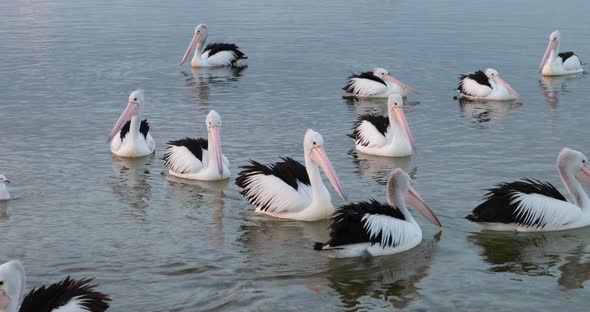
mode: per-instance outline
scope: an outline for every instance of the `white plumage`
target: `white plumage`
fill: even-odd
[[[205,46],[208,34],[208,27],[204,24],[200,24],[195,29],[194,35],[180,63],[180,65],[186,62],[192,50],[195,50],[194,55],[191,61],[191,67],[207,67],[230,66],[236,66],[240,64],[241,60],[248,58],[235,44],[219,43],[213,43]]]
[[[550,34],[548,44],[540,63],[539,70],[544,76],[554,76],[575,74],[583,72],[583,65],[578,56],[571,52],[567,52],[559,53],[560,43],[560,35],[559,31],[555,31]]]

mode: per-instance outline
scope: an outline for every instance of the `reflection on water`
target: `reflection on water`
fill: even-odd
[[[0,222],[4,221],[9,219],[8,210],[8,200],[0,200]]]
[[[350,154],[352,155],[354,164],[357,169],[356,172],[363,176],[371,178],[381,185],[386,185],[391,171],[397,168],[404,170],[413,179],[415,178],[418,168],[412,164],[412,156],[404,157],[385,157],[361,153],[355,150],[351,150]]]
[[[505,120],[513,109],[520,107],[523,103],[516,103],[512,101],[477,100],[473,100],[464,98],[458,98],[459,106],[464,118],[471,118],[473,124],[477,125],[479,127],[485,127],[486,124],[499,122]]]
[[[184,77],[186,85],[190,90],[196,102],[201,106],[207,107],[210,92],[210,88],[219,87],[220,90],[226,90],[232,83],[237,81],[243,76],[246,66],[240,67],[222,67],[200,68],[190,68],[191,73],[182,70],[181,73]]]
[[[577,79],[582,75],[577,73],[576,75],[556,76],[542,76],[538,81],[538,85],[546,104],[552,109],[556,109],[559,103],[559,99],[558,94],[564,92],[570,92],[568,84]]]
[[[148,206],[151,199],[151,186],[148,181],[152,164],[155,159],[155,153],[148,156],[137,158],[126,158],[112,155],[112,169],[115,174],[110,183],[113,192],[118,197],[119,201],[128,205],[130,214],[136,217],[141,218],[145,217],[145,210]]]
[[[347,96],[343,96],[343,102],[352,109],[353,114],[356,116],[363,114],[367,114],[388,115],[387,108],[387,99],[383,98],[359,98]],[[404,109],[406,112],[412,108],[420,104],[420,102],[416,101],[408,101],[407,98],[404,98]]]

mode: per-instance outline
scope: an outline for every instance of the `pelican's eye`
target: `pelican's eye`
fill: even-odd
[[[137,101],[139,99],[135,98],[134,97],[134,101]]]
[[[4,281],[0,281],[0,286],[3,286],[4,285]]]
[[[313,144],[314,146],[318,144],[314,141]]]
[[[585,164],[586,162],[586,160],[582,160],[582,163]]]

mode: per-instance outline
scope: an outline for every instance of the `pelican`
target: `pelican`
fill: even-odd
[[[356,150],[363,153],[367,154],[392,157],[410,156],[415,148],[414,141],[403,111],[403,100],[400,94],[391,94],[388,99],[388,117],[372,114],[367,114],[359,116],[353,127],[353,134],[349,135],[355,140]]]
[[[106,143],[111,143],[111,152],[117,156],[126,157],[142,157],[154,153],[155,149],[155,143],[149,132],[149,125],[146,118],[140,124],[140,116],[141,110],[144,104],[144,96],[142,90],[137,90],[130,93],[128,104],[111,131]]]
[[[0,200],[6,200],[10,199],[10,195],[7,188],[6,184],[11,182],[3,175],[0,175]]]
[[[98,312],[102,312],[107,310],[111,300],[109,296],[96,290],[96,285],[90,284],[93,279],[85,279],[75,280],[68,277],[57,283],[32,290],[24,297],[25,285],[25,273],[23,265],[19,261],[13,260],[0,265],[0,311],[5,312]]]
[[[496,70],[488,68],[485,72],[479,71],[466,75],[460,75],[459,80],[459,87],[457,88],[460,98],[498,100],[508,100],[521,99],[520,95],[506,82],[502,79]]]
[[[322,169],[337,192],[344,201],[348,201],[341,182],[337,175],[324,150],[324,140],[320,134],[308,128],[303,141],[305,166],[290,158],[282,158],[282,161],[267,166],[251,160],[251,165],[243,167],[236,180],[236,184],[242,189],[241,194],[245,196],[255,208],[256,213],[265,214],[279,218],[307,221],[314,221],[329,218],[334,211],[331,201],[331,196],[322,181],[319,168]]]
[[[366,254],[373,256],[385,255],[403,252],[412,249],[422,241],[422,232],[420,227],[408,210],[406,204],[410,205],[420,212],[427,220],[440,227],[441,223],[436,216],[411,185],[411,179],[407,173],[398,168],[391,173],[387,185],[387,204],[381,203],[375,200],[350,204],[343,206],[334,214],[330,228],[330,239],[324,243],[315,243],[314,250],[331,250],[336,251],[336,255],[342,257],[354,257]]]
[[[199,139],[187,138],[168,142],[168,146],[163,159],[167,168],[169,173],[174,176],[186,179],[207,181],[228,179],[230,175],[228,159],[222,153],[220,139],[221,117],[216,111],[211,110],[206,118],[206,122],[208,133],[208,139],[198,138]]]
[[[222,43],[212,43],[205,46],[208,32],[207,31],[207,25],[203,24],[199,24],[195,29],[194,35],[180,63],[180,65],[184,64],[188,58],[192,50],[195,50],[191,63],[191,67],[208,67],[231,66],[235,66],[239,64],[241,60],[248,58],[243,52],[239,50],[238,46],[234,44]]]
[[[580,152],[567,148],[563,148],[557,158],[557,167],[563,183],[574,199],[569,202],[551,183],[530,179],[500,184],[489,190],[485,197],[485,201],[473,210],[471,214],[466,217],[470,221],[478,223],[483,229],[498,231],[538,232],[555,231],[577,228],[590,225],[590,202],[579,181],[590,184],[590,168],[586,156]]]
[[[556,30],[549,35],[549,42],[540,64],[539,68],[539,72],[546,76],[553,76],[574,74],[583,72],[583,67],[581,62],[577,55],[572,52],[565,52],[559,53],[560,35],[559,31]]]
[[[343,88],[347,92],[347,96],[362,97],[386,98],[390,95],[395,93],[399,94],[403,97],[407,97],[408,92],[418,94],[420,93],[390,75],[384,68],[375,68],[370,71],[351,75]]]

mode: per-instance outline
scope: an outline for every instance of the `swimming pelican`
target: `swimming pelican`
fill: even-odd
[[[350,204],[340,207],[333,217],[330,227],[330,239],[324,243],[315,243],[314,250],[334,250],[339,257],[353,257],[365,254],[376,256],[398,253],[412,249],[422,241],[422,232],[420,227],[408,210],[406,204],[410,205],[420,212],[427,220],[440,227],[441,223],[436,216],[411,185],[411,179],[407,173],[397,167],[391,174],[387,184],[387,205],[374,200]]]
[[[241,60],[248,58],[235,44],[221,43],[211,43],[204,47],[207,37],[207,25],[203,24],[199,24],[195,29],[194,35],[180,63],[180,65],[185,63],[192,50],[195,50],[191,63],[191,67],[206,67],[229,66],[235,66],[239,64]]]
[[[10,195],[7,188],[6,184],[11,182],[3,175],[0,175],[0,200],[6,200],[10,199]]]
[[[361,97],[366,97],[385,98],[394,93],[400,94],[403,97],[407,97],[408,92],[419,94],[418,92],[395,78],[388,73],[388,71],[382,68],[375,68],[370,71],[359,74],[358,75],[353,73],[343,88],[347,93],[348,96]]]
[[[508,100],[521,99],[520,95],[506,82],[502,79],[496,70],[488,68],[485,72],[479,71],[466,75],[460,75],[459,80],[459,86],[457,89],[460,98],[498,100]]]
[[[331,196],[322,181],[319,168],[323,170],[337,192],[346,203],[348,200],[340,181],[324,150],[324,140],[320,134],[308,128],[304,138],[304,152],[305,166],[290,158],[282,158],[282,161],[267,166],[251,160],[251,165],[240,167],[243,169],[236,180],[236,184],[242,189],[241,194],[245,196],[256,209],[255,212],[280,218],[307,221],[314,221],[329,218],[334,211],[331,201]]]
[[[397,157],[409,156],[415,148],[413,137],[408,126],[403,109],[403,98],[398,94],[391,94],[388,99],[388,117],[372,114],[367,114],[359,116],[353,127],[353,134],[351,136],[355,141],[356,149],[362,153],[382,156]]]
[[[473,210],[471,214],[466,217],[470,221],[478,223],[485,230],[529,232],[554,231],[577,228],[590,225],[590,201],[579,182],[590,183],[590,168],[586,156],[580,152],[567,148],[563,148],[557,158],[557,166],[562,182],[574,199],[571,203],[550,183],[537,180],[527,179],[510,183],[502,183],[489,190],[485,197],[485,201]]]
[[[155,143],[149,132],[149,125],[146,118],[140,124],[140,115],[142,107],[144,103],[144,95],[142,90],[137,90],[130,93],[128,104],[111,131],[106,143],[111,143],[111,152],[116,155],[123,157],[142,157],[154,153],[155,149]]]
[[[198,138],[199,139],[187,138],[168,142],[168,146],[163,159],[168,170],[171,175],[185,179],[209,181],[214,180],[223,180],[229,178],[230,174],[229,168],[229,161],[222,153],[220,139],[221,117],[216,111],[211,110],[207,116],[206,122],[208,133],[208,139]]]
[[[75,280],[68,277],[61,281],[53,284],[48,287],[43,286],[32,290],[24,297],[25,285],[25,273],[23,265],[19,261],[13,260],[0,265],[0,311],[7,312],[85,312],[102,312],[107,310],[109,306],[110,296],[95,290],[96,285],[89,284],[93,279],[85,279]]]
[[[559,31],[556,30],[549,35],[549,42],[540,64],[539,68],[539,72],[546,76],[553,76],[574,74],[583,72],[583,67],[581,62],[577,55],[572,52],[565,52],[559,53],[560,35]]]

